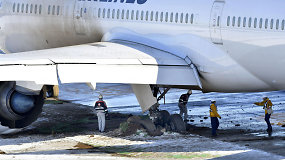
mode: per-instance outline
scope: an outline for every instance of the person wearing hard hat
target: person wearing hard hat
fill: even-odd
[[[190,90],[185,94],[183,94],[180,96],[178,105],[180,110],[180,116],[183,116],[184,113],[184,121],[186,122],[188,121],[187,117],[188,119],[188,113],[187,108],[186,104],[187,106],[188,100],[189,98],[192,93],[192,90]]]
[[[99,132],[104,132],[105,128],[105,114],[107,111],[107,106],[105,102],[104,100],[103,102],[103,97],[100,93],[99,98],[99,100],[95,103],[94,110],[95,108],[98,119],[98,122]]]
[[[273,112],[272,107],[273,105],[271,101],[268,97],[264,97],[262,102],[255,102],[254,104],[259,106],[263,106],[263,108],[265,111],[265,120],[267,124],[267,131],[270,135],[272,132],[272,127],[270,121],[270,117]]]
[[[217,136],[216,131],[217,130],[219,126],[219,122],[218,118],[222,119],[220,118],[222,117],[218,114],[217,110],[216,101],[214,100],[211,101],[210,110],[211,123],[212,131],[212,136]]]

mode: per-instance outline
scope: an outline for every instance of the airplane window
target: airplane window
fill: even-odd
[[[163,12],[161,12],[160,17],[160,21],[163,22]]]
[[[55,5],[53,5],[52,11],[52,15],[55,15]]]
[[[285,20],[282,20],[282,24],[281,29],[284,30],[285,26]]]
[[[127,10],[126,15],[126,19],[129,19],[129,10]]]
[[[261,17],[259,23],[259,28],[262,28],[263,23],[263,19]]]
[[[249,18],[248,27],[251,28],[252,22],[252,18],[251,17]]]
[[[139,11],[137,9],[136,16],[136,20],[140,19],[139,18]]]
[[[185,23],[188,23],[189,18],[188,20],[189,17],[189,14],[187,13],[185,17]]]
[[[228,16],[227,19],[227,26],[230,26],[230,16]]]
[[[121,18],[120,17],[120,10],[118,8],[117,13],[117,19]]]
[[[106,9],[104,7],[102,14],[102,18],[105,18],[106,13]]]
[[[151,17],[150,15],[151,19],[150,17],[151,21],[153,21],[153,11],[151,11]]]
[[[232,20],[232,25],[234,28],[235,24],[235,15]]]
[[[144,11],[141,11],[141,20],[143,20],[144,16]]]
[[[193,24],[194,20],[194,14],[191,14],[191,24]]]
[[[50,4],[48,7],[48,14],[50,14],[51,8]]]
[[[30,13],[34,12],[33,11],[33,4],[31,4],[30,7]]]
[[[178,13],[176,13],[175,16],[175,21],[177,24],[178,20]]]
[[[160,13],[156,12],[155,22],[156,21],[158,21],[158,14]]]
[[[269,28],[268,27],[268,19],[265,19],[265,29]]]
[[[42,10],[42,5],[40,5],[39,8],[39,14],[41,14]]]
[[[98,18],[102,17],[101,16],[101,8],[99,8],[98,11]],[[81,11],[82,13],[82,10]]]
[[[254,21],[254,28],[258,27],[257,26],[257,18],[255,18]]]
[[[246,17],[244,17],[243,22],[243,27],[246,27],[246,19],[247,21]]]
[[[183,23],[183,15],[184,17],[183,13],[181,13],[180,18],[180,23]]]
[[[113,9],[112,12],[112,19],[116,18],[115,17],[115,9]]]
[[[35,14],[37,14],[37,5],[35,5]]]
[[[218,28],[220,25],[220,16],[218,16],[217,23]]]
[[[13,12],[15,12],[16,4],[14,2],[13,7]]]
[[[241,17],[238,17],[238,27],[242,26],[241,25]]]
[[[270,29],[273,29],[274,21],[272,18],[270,24]]]
[[[21,9],[22,14],[24,11],[24,4],[22,4]]]
[[[149,12],[147,10],[145,20],[148,21]]]
[[[173,22],[173,11],[170,15],[170,22]]]
[[[132,10],[131,15],[131,20],[135,19],[134,18],[134,10]]]
[[[121,19],[124,19],[125,14],[125,10],[124,9],[122,10]]]
[[[108,20],[110,17],[110,11],[111,13],[110,9],[108,9],[107,16]]]
[[[17,12],[19,12],[20,8],[20,4],[18,2],[17,7]]]
[[[28,13],[29,4],[26,4],[26,13]]]
[[[276,22],[276,30],[280,29],[279,28],[279,19],[277,19]]]
[[[166,12],[165,15],[165,22],[168,22],[168,12]]]

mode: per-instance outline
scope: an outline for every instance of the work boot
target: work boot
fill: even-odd
[[[213,138],[217,137],[217,134],[215,134],[210,136]]]

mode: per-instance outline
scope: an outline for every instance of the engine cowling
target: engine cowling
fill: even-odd
[[[1,125],[6,126],[10,128],[21,128],[25,127],[29,125],[36,120],[42,111],[43,103],[44,105],[43,91],[41,91],[39,95],[27,95],[16,90],[15,89],[15,82],[0,82],[0,117]]]

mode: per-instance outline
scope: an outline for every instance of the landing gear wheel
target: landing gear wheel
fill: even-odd
[[[165,126],[170,124],[170,113],[166,110],[161,110],[160,113],[161,119],[161,123],[160,124],[162,127],[166,127]]]
[[[151,136],[159,136],[163,134],[160,130],[161,129],[156,128],[156,127],[153,122],[149,119],[144,119],[146,120],[140,120],[139,123],[146,129],[147,133]]]
[[[182,118],[179,114],[174,114],[170,116],[170,126],[172,131],[182,133],[186,132],[186,127],[184,122]]]

